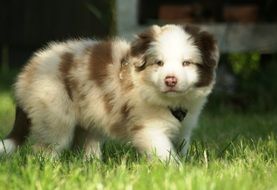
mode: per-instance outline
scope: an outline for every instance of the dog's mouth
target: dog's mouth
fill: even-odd
[[[168,96],[172,96],[179,95],[185,92],[183,91],[182,91],[175,89],[171,88],[169,89],[163,90],[162,93]]]
[[[185,93],[189,90],[187,89],[182,89],[182,90],[174,88],[168,88],[166,89],[161,91],[162,93],[169,96],[180,95],[187,94]]]
[[[161,92],[166,93],[180,93],[182,92],[175,89],[165,89],[167,90]]]

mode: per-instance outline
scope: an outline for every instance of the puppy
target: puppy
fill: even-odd
[[[199,115],[215,83],[215,71],[219,57],[217,45],[212,35],[195,27],[190,26],[168,25],[161,27],[155,25],[140,33],[135,40],[131,43],[118,39],[107,41],[98,41],[86,39],[59,43],[52,43],[46,48],[35,53],[19,75],[15,84],[16,110],[16,117],[13,129],[0,146],[0,153],[11,153],[28,138],[32,142],[34,149],[43,150],[54,155],[72,146],[74,135],[83,140],[82,146],[85,155],[101,158],[101,144],[106,137],[128,141],[141,152],[151,157],[155,155],[162,160],[168,160],[175,152],[173,144],[185,142],[180,153],[186,154],[192,130],[196,126]],[[82,129],[83,133],[75,133],[77,128]]]

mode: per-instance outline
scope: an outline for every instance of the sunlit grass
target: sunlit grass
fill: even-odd
[[[2,134],[6,134],[6,133],[11,127],[14,120],[14,109],[15,111],[14,101],[11,95],[12,94],[7,91],[3,91],[5,92],[0,92],[0,135]]]
[[[276,139],[270,136],[266,139],[260,140],[253,144],[249,140],[245,139],[240,140],[229,148],[222,157],[217,157],[217,151],[210,149],[208,144],[205,150],[209,150],[209,154],[207,162],[205,160],[204,151],[193,144],[189,159],[187,161],[183,160],[183,164],[179,166],[167,165],[158,162],[148,163],[143,160],[135,160],[136,156],[125,147],[118,146],[117,148],[123,148],[123,154],[111,158],[112,150],[105,149],[107,160],[102,162],[97,160],[83,161],[80,155],[71,153],[68,155],[63,155],[59,160],[50,160],[38,154],[34,154],[25,149],[18,152],[10,158],[4,158],[0,159],[0,184],[7,189],[219,189],[217,190],[226,189],[277,189],[277,165],[276,158],[277,146]]]

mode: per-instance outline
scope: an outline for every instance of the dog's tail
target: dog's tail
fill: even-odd
[[[9,154],[15,151],[17,147],[23,144],[26,140],[29,134],[31,122],[26,113],[21,108],[17,106],[16,109],[16,113],[14,125],[12,130],[8,136],[3,141],[1,138],[0,143],[0,155],[7,154]]]

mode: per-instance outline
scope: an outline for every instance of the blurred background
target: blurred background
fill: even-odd
[[[35,50],[42,47],[49,41],[59,41],[71,38],[87,37],[94,38],[104,38],[117,35],[131,40],[135,34],[152,24],[161,24],[173,23],[184,24],[188,23],[198,25],[213,33],[218,41],[221,52],[221,58],[218,70],[217,84],[214,92],[210,98],[208,109],[219,112],[227,108],[235,111],[246,112],[270,112],[276,110],[277,84],[277,1],[273,0],[209,0],[92,0],[41,0],[0,0],[0,22],[1,26],[0,35],[1,50],[0,55],[0,105],[1,109],[5,109],[6,99],[12,95],[11,90],[16,74]]]

